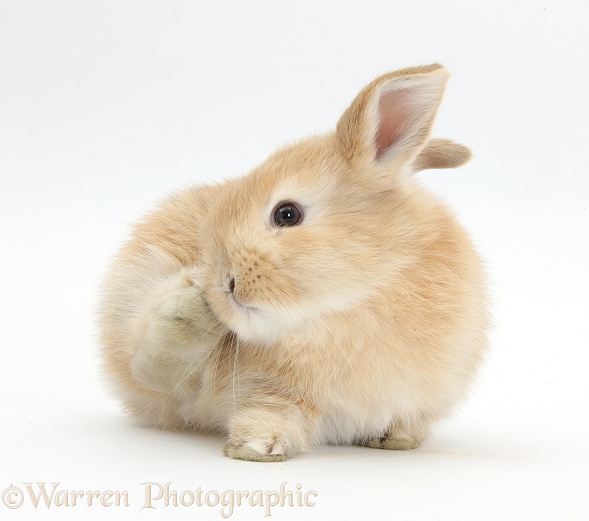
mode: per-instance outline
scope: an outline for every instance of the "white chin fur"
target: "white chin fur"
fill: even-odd
[[[283,323],[276,317],[270,316],[264,311],[255,309],[251,310],[239,310],[232,318],[228,325],[230,329],[234,331],[240,340],[251,342],[263,345],[269,345],[275,343],[286,334],[291,327]]]

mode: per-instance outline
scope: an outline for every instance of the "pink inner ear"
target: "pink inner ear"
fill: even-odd
[[[379,121],[375,136],[376,158],[378,160],[394,146],[405,138],[410,136],[416,121],[416,117],[419,113],[419,107],[416,101],[418,87],[412,87],[383,93],[379,99],[378,113]]]

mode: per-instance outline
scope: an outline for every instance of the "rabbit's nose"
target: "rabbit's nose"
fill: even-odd
[[[231,293],[234,293],[235,287],[235,277],[232,276],[229,282],[229,289]]]

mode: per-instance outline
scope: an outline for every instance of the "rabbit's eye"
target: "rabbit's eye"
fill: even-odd
[[[288,227],[298,225],[302,220],[303,214],[301,208],[293,203],[280,203],[275,209],[273,213],[273,224],[279,227]]]

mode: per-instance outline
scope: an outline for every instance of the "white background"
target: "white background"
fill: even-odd
[[[272,518],[329,520],[588,519],[589,513],[588,243],[589,155],[589,50],[587,1],[538,1],[325,1],[16,1],[0,0],[0,386],[1,398],[0,491],[27,482],[59,482],[67,490],[128,490],[131,507],[33,508],[28,497],[21,508],[10,511],[0,502],[0,519],[220,519],[220,507],[143,509],[143,482],[172,482],[175,490],[273,490],[285,482],[318,492],[315,508],[274,508]],[[471,146],[476,158],[460,170],[423,172],[420,180],[447,199],[472,234],[488,266],[494,303],[493,351],[467,403],[417,450],[405,453],[350,447],[322,447],[280,465],[232,461],[221,455],[222,440],[211,435],[160,432],[139,427],[124,417],[102,381],[98,368],[95,316],[98,282],[133,221],[176,187],[245,173],[282,143],[331,128],[358,90],[377,75],[403,66],[441,62],[453,72],[433,135],[454,138]],[[244,506],[235,510],[233,519],[264,519],[264,509]]]

